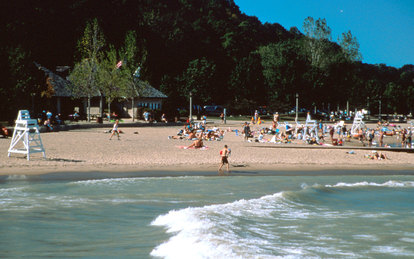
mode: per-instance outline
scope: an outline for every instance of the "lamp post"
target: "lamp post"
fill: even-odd
[[[297,123],[298,119],[298,101],[299,95],[300,94],[296,93],[296,115],[295,120]]]
[[[189,95],[189,101],[190,99],[189,106],[189,120],[191,124],[192,118],[192,92],[190,92]]]
[[[381,99],[379,99],[379,113],[378,117],[380,118],[378,118],[380,122],[381,120]]]
[[[347,117],[349,117],[349,102],[347,99],[346,113]]]

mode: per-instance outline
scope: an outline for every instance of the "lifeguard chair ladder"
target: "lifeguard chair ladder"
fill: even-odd
[[[317,126],[317,122],[316,120],[312,120],[310,114],[307,114],[307,117],[305,123],[305,127],[310,127],[313,131],[316,127],[317,129],[318,124]]]
[[[359,130],[361,129],[365,129],[366,127],[365,123],[363,121],[363,113],[360,111],[358,111],[355,116],[351,130],[351,134],[354,135],[355,135],[359,134]]]
[[[317,136],[317,132],[318,134],[317,127],[318,127],[317,122],[316,120],[312,120],[310,114],[307,114],[307,118],[306,119],[304,129],[305,127],[305,129],[309,127],[310,128],[309,133],[314,132],[315,132]]]
[[[11,153],[15,153],[26,154],[28,160],[30,160],[30,155],[34,153],[43,153],[43,157],[46,158],[45,152],[40,135],[39,128],[36,120],[30,118],[30,113],[26,110],[20,110],[16,121],[12,138],[8,152],[8,157],[10,157]]]

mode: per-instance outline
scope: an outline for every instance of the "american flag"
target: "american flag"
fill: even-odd
[[[118,69],[123,65],[123,61],[121,59],[116,65],[117,70]]]

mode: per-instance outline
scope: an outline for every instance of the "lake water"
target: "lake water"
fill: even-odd
[[[60,180],[33,180],[23,177],[3,178],[0,183],[0,258],[19,257],[55,257],[122,258],[126,257],[143,258],[354,258],[414,258],[414,175],[362,175],[335,176],[327,175],[299,176],[243,176],[231,177],[205,176],[115,178],[91,180],[68,179]]]

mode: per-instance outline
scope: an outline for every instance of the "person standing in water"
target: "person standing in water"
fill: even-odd
[[[226,144],[225,146],[224,144],[224,148],[220,151],[221,161],[221,163],[219,169],[218,169],[220,172],[222,167],[225,163],[226,165],[227,171],[229,171],[229,165],[228,158],[231,152],[231,151]]]
[[[113,126],[112,133],[109,140],[111,140],[114,135],[117,134],[118,140],[120,140],[120,137],[118,127],[119,121],[120,120],[116,119],[114,124]]]

